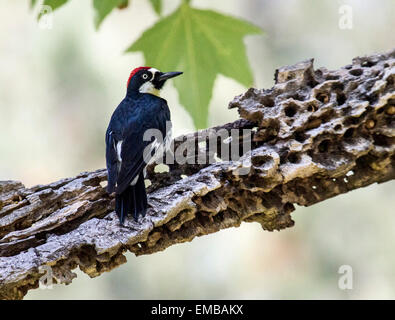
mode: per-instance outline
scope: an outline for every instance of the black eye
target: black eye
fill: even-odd
[[[144,80],[148,79],[148,74],[143,74],[142,77]]]

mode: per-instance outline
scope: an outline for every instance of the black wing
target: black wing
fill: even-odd
[[[116,168],[120,165],[119,170],[115,169],[116,181],[116,193],[119,194],[123,192],[141,172],[154,153],[149,154],[145,153],[147,146],[152,145],[153,139],[144,142],[144,133],[149,129],[157,129],[161,132],[163,139],[166,135],[166,121],[170,121],[170,113],[167,104],[165,100],[151,95],[147,95],[139,101],[139,105],[145,106],[135,112],[128,118],[128,122],[123,131],[120,138],[115,138],[115,143],[122,141],[120,157],[122,161],[118,163],[117,158],[116,147],[114,150],[117,164]]]

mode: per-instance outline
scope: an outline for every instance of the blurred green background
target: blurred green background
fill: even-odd
[[[170,298],[187,299],[242,299],[321,298],[328,299],[369,298],[395,298],[395,247],[394,182],[375,185],[340,196],[309,208],[298,207],[294,213],[295,227],[279,232],[263,232],[258,224],[243,224],[240,228],[226,230],[169,248],[163,252],[139,258],[127,253],[128,263],[93,280],[78,270],[78,276],[70,286],[55,285],[53,289],[29,291],[26,299],[150,299]],[[46,183],[84,171],[104,167],[104,133],[111,114],[125,94],[127,78],[132,68],[145,64],[141,53],[123,54],[125,49],[158,19],[147,0],[132,0],[126,10],[116,10],[106,19],[98,32],[94,30],[92,1],[72,1],[54,13],[52,30],[40,28],[27,0],[0,0],[0,180],[21,180],[28,186]],[[387,50],[395,45],[395,0],[324,1],[192,0],[194,7],[212,9],[248,20],[264,29],[265,35],[247,37],[245,41],[255,80],[255,88],[271,88],[274,72],[277,67],[313,57],[316,68],[323,66],[333,70],[349,63],[354,56]],[[227,110],[228,101],[246,89],[233,80],[218,76],[210,106],[210,127],[237,119],[236,110]],[[161,95],[166,98],[171,108],[175,135],[194,131],[192,121],[179,104],[177,93],[170,83]],[[339,7],[344,4],[351,5],[353,12],[353,29],[344,31],[339,28]],[[339,290],[340,265],[351,265],[354,277],[353,290]],[[169,14],[179,4],[179,0],[164,0],[164,15]]]

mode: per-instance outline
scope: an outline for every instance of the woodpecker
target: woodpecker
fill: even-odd
[[[113,113],[106,132],[106,160],[108,179],[107,190],[109,194],[115,192],[115,210],[122,226],[127,215],[131,213],[137,222],[139,215],[145,216],[148,204],[144,180],[145,167],[156,160],[170,144],[171,138],[171,126],[165,124],[170,121],[170,111],[166,100],[159,96],[160,91],[167,80],[182,74],[182,72],[168,72],[164,73],[154,68],[148,67],[138,67],[131,72],[127,83],[127,90],[126,95]],[[144,133],[149,129],[155,129],[160,131],[163,138],[161,142],[156,139],[149,141],[144,141]],[[147,153],[147,147],[151,152]]]

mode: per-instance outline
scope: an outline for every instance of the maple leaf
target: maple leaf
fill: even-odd
[[[95,10],[95,25],[96,29],[98,29],[105,18],[113,9],[117,7],[122,8],[127,7],[128,3],[128,0],[93,0],[93,6]]]
[[[250,86],[253,82],[253,78],[246,54],[243,39],[247,34],[262,34],[261,29],[245,21],[209,10],[203,10],[192,8],[187,2],[183,2],[177,10],[169,16],[163,18],[152,27],[143,33],[141,37],[125,51],[129,52],[142,51],[147,65],[155,67],[163,71],[184,71],[183,76],[173,80],[179,95],[180,102],[191,116],[197,129],[207,127],[209,105],[216,76],[220,74],[234,79],[245,86]]]
[[[159,15],[161,14],[162,8],[162,0],[150,0],[151,4],[152,5],[155,12]]]

